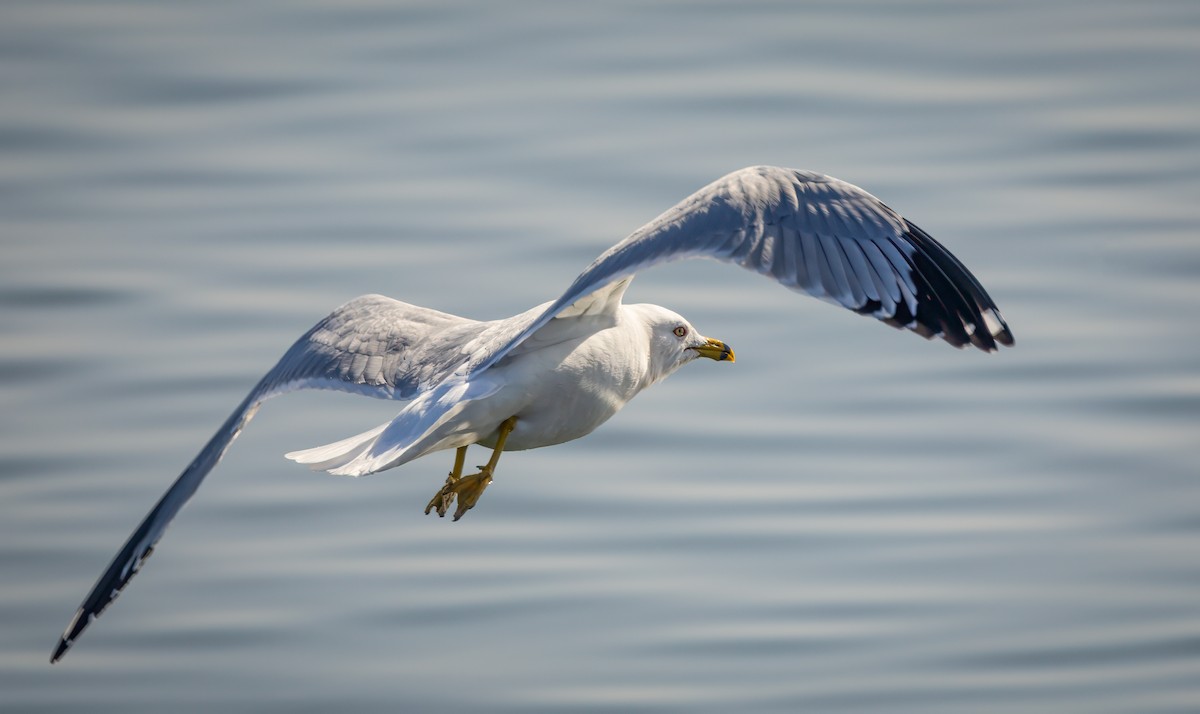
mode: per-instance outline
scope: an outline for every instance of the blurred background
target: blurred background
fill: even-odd
[[[1194,712],[1200,704],[1200,330],[1200,3],[1164,1],[866,2],[16,2],[0,12],[0,708],[14,712],[484,711],[499,712]],[[392,417],[397,405],[325,392],[270,401],[169,532],[142,574],[59,666],[46,663],[59,632],[126,536],[229,412],[295,338],[335,306],[369,291],[476,318],[503,318],[555,297],[595,255],[697,188],[733,169],[759,162],[819,170],[867,188],[951,248],[985,284],[1015,331],[1017,347],[987,356],[900,333],[722,265],[698,261],[658,268],[636,280],[627,298],[669,305],[737,349],[738,364],[696,364],[645,394],[587,440],[506,457],[482,504],[458,524],[421,514],[451,465],[449,452],[359,481],[309,472],[280,454],[346,437]]]

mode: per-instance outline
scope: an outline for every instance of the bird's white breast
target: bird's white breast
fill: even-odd
[[[481,407],[498,412],[500,421],[513,413],[517,416],[517,424],[506,445],[506,450],[523,450],[563,443],[586,435],[613,416],[646,385],[649,346],[643,328],[630,321],[618,320],[615,325],[583,336],[527,352],[490,370],[490,377],[504,380],[504,386]],[[479,443],[491,447],[493,438],[485,438]]]

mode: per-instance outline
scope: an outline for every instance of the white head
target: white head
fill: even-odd
[[[684,318],[671,310],[653,304],[624,305],[636,314],[638,319],[645,327],[648,333],[650,349],[649,380],[647,386],[668,376],[681,366],[700,357],[721,361],[735,362],[734,351],[721,341],[703,336]]]

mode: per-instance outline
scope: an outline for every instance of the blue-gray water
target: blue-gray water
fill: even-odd
[[[0,28],[0,710],[18,712],[482,711],[1197,712],[1200,700],[1200,5],[1194,2],[462,3],[311,2],[5,2]],[[482,319],[510,315],[555,296],[594,255],[702,184],[754,162],[816,169],[864,186],[951,247],[987,286],[1016,332],[1017,348],[992,355],[952,350],[788,292],[750,274],[702,261],[659,268],[635,280],[630,299],[668,304],[737,349],[738,364],[696,364],[649,392],[589,438],[556,448],[507,455],[482,504],[459,524],[420,514],[451,464],[448,452],[360,481],[309,473],[280,454],[347,436],[389,418],[393,404],[311,392],[270,401],[174,525],[141,575],[59,666],[46,664],[53,643],[88,588],[139,519],[261,374],[302,331],[345,299],[372,291]]]

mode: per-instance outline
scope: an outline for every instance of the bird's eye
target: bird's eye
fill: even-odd
[[[678,326],[673,330],[673,334],[678,337],[682,338],[686,336],[688,331],[685,326]]]

